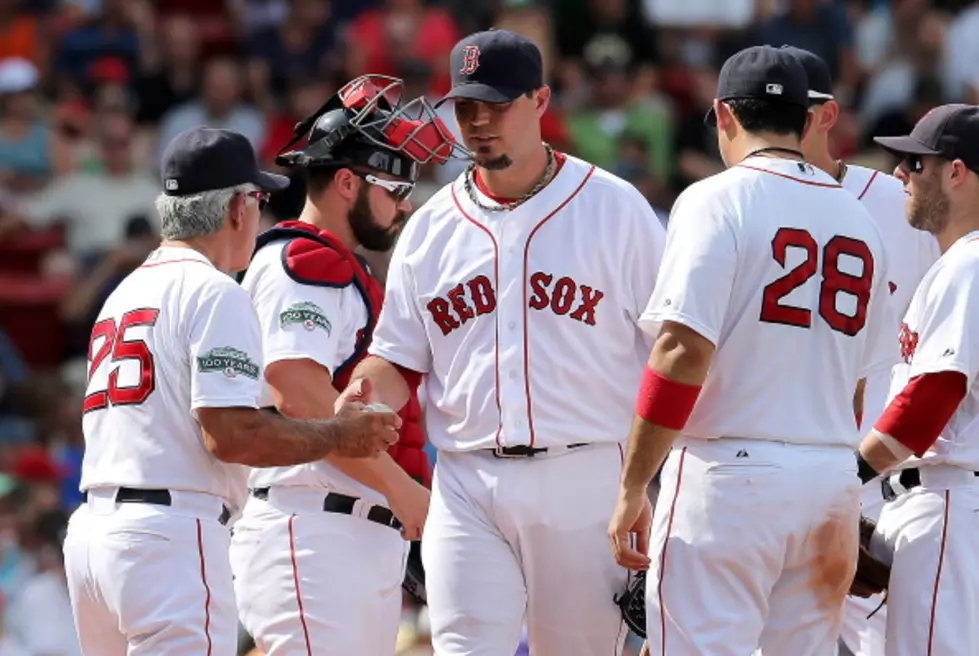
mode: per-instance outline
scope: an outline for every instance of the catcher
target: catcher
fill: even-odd
[[[334,415],[334,405],[354,366],[366,354],[383,300],[383,289],[354,250],[359,247],[378,252],[390,250],[412,207],[409,201],[421,163],[444,161],[457,151],[450,134],[424,99],[400,103],[401,80],[367,75],[348,83],[316,113],[299,124],[284,152],[309,134],[305,148],[280,153],[276,163],[303,171],[308,194],[300,219],[281,223],[258,238],[257,250],[241,283],[251,296],[262,327],[266,379],[262,405],[293,417],[324,418]],[[313,653],[322,656],[388,656],[394,651],[402,605],[401,590],[410,541],[419,541],[428,510],[430,474],[418,401],[414,395],[400,413],[403,422],[398,445],[366,466],[349,459],[333,458],[298,467],[254,470],[249,479],[250,497],[234,535],[231,552],[241,623],[267,655]]]

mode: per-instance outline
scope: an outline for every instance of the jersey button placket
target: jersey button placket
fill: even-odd
[[[523,258],[524,236],[518,222],[508,221],[508,217],[499,222],[497,237],[501,246],[499,269],[497,316],[499,335],[499,370],[501,410],[501,420],[503,428],[503,440],[505,444],[525,444],[529,438],[526,434],[526,399],[523,376],[524,367],[523,356],[523,303],[526,283]]]

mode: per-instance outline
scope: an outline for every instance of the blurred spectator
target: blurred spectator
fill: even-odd
[[[27,367],[14,345],[4,332],[0,329],[0,443],[19,444],[34,437],[34,428],[27,415],[26,385],[29,381]],[[0,468],[8,463],[0,462]]]
[[[65,165],[63,147],[56,135],[44,121],[38,106],[36,90],[39,79],[37,70],[29,61],[14,58],[0,61],[0,186],[8,192],[19,193],[35,191],[45,184],[53,173],[62,171]]]
[[[674,189],[677,194],[692,183],[725,170],[718,149],[716,132],[704,125],[704,117],[716,93],[717,75],[715,71],[707,69],[701,69],[693,72],[692,109],[684,114],[678,124],[675,135],[676,167],[673,182]]]
[[[258,75],[267,80],[271,91],[280,96],[286,93],[294,80],[305,79],[326,73],[335,69],[338,63],[332,61],[336,40],[336,26],[332,21],[329,0],[293,0],[283,21],[278,25],[267,27],[249,37],[247,47],[251,67],[260,69],[252,75]]]
[[[57,52],[54,62],[54,72],[80,87],[85,86],[94,66],[104,60],[117,60],[123,64],[130,79],[135,76],[139,62],[139,38],[133,22],[133,12],[145,10],[146,4],[140,0],[102,0],[100,14],[60,36],[57,42]]]
[[[45,41],[48,36],[44,31],[37,17],[25,11],[18,0],[0,0],[0,59],[18,58],[30,61],[41,73],[46,73],[48,61],[48,50],[45,46]]]
[[[650,62],[657,61],[657,33],[641,19],[639,3],[632,0],[562,0],[556,7],[556,21],[559,27],[558,42],[563,56],[581,60],[589,59],[589,50],[595,48],[604,51],[608,48],[604,42],[611,41],[624,43],[631,60]]]
[[[242,101],[242,71],[237,61],[228,57],[219,57],[211,60],[205,65],[200,99],[191,100],[168,111],[162,118],[154,166],[158,168],[166,145],[178,134],[192,128],[202,126],[229,129],[243,134],[257,149],[261,147],[265,132],[265,119],[257,109]]]
[[[946,94],[951,101],[961,102],[966,97],[966,85],[977,83],[977,63],[979,63],[979,3],[973,3],[971,7],[967,8],[953,19],[946,32],[943,45],[943,70]]]
[[[36,571],[36,565],[30,552],[22,548],[19,529],[25,518],[30,518],[29,497],[27,489],[12,476],[0,473],[0,597],[9,602]]]
[[[668,179],[672,174],[672,120],[670,107],[657,98],[633,97],[631,81],[634,70],[628,50],[611,47],[607,52],[595,55],[597,59],[588,63],[588,69],[594,82],[591,95],[592,105],[567,117],[568,132],[574,151],[584,159],[609,170],[615,170],[621,136],[627,135],[642,142],[648,154],[647,171],[659,179]]]
[[[773,46],[792,45],[811,51],[825,60],[833,74],[837,84],[853,87],[857,83],[858,70],[853,42],[853,30],[846,12],[840,3],[821,0],[787,0],[786,9],[760,24],[757,31],[757,41]]]
[[[80,171],[54,181],[52,185],[21,203],[17,209],[22,220],[35,227],[47,225],[57,221],[64,221],[67,225],[67,245],[69,252],[81,261],[88,261],[114,249],[124,236],[127,224],[133,217],[142,216],[155,225],[156,217],[153,203],[160,186],[145,170],[137,169],[133,160],[133,124],[129,116],[121,112],[113,112],[103,116],[97,130],[100,153],[100,170]]]
[[[178,105],[191,101],[199,90],[200,66],[199,58],[200,44],[197,28],[191,17],[185,14],[175,14],[163,19],[159,35],[143,46],[141,69],[134,86],[138,105],[136,120],[142,125],[155,125],[168,111]]]
[[[27,522],[25,543],[36,565],[36,571],[10,600],[5,618],[5,627],[30,654],[40,656],[82,656],[75,632],[62,555],[62,545],[67,524],[67,516],[62,511],[40,511],[35,519]]]
[[[895,136],[909,134],[918,120],[933,107],[944,103],[944,94],[941,80],[937,77],[925,75],[919,75],[915,81],[910,103],[893,106],[882,114],[871,129],[867,132],[864,146],[868,148],[873,147],[873,136]]]
[[[364,12],[353,20],[347,36],[345,69],[352,76],[368,73],[396,75],[399,62],[412,59],[424,62],[432,68],[432,92],[440,96],[449,90],[448,58],[452,48],[461,37],[450,15],[439,6],[426,6],[424,0],[386,0],[383,8]]]

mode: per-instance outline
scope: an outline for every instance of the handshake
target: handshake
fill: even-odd
[[[341,447],[336,451],[338,455],[355,458],[376,458],[398,441],[401,419],[390,407],[378,402],[370,402],[372,391],[369,380],[361,379],[354,382],[341,393],[335,404],[335,415],[334,420],[341,435]]]

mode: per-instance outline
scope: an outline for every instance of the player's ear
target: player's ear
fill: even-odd
[[[245,224],[245,215],[246,195],[242,192],[238,192],[232,197],[228,207],[228,218],[230,226],[233,231],[238,231],[243,229]]]
[[[818,117],[818,129],[823,132],[829,133],[838,120],[840,113],[840,109],[838,103],[830,100],[822,104],[816,113]]]
[[[539,117],[543,115],[548,107],[551,96],[551,90],[549,86],[545,85],[535,91],[535,98],[537,113]]]
[[[714,112],[716,119],[717,132],[726,132],[732,128],[735,124],[735,120],[733,115],[727,105],[720,100],[714,98],[713,103]]]
[[[356,197],[360,180],[350,169],[342,168],[336,172],[333,182],[333,185],[340,196],[346,200],[351,201]]]

